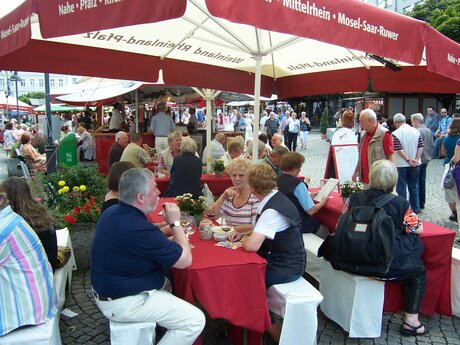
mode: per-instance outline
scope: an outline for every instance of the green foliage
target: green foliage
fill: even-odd
[[[415,5],[412,11],[408,12],[407,14],[412,17],[426,22],[446,36],[455,41],[460,43],[460,0],[427,0]]]
[[[99,217],[100,211],[106,192],[106,177],[97,171],[97,166],[78,165],[71,167],[58,166],[57,171],[48,175],[42,174],[37,174],[31,182],[31,187],[35,195],[40,197],[47,206],[50,212],[55,219],[56,227],[63,227],[71,225],[76,222],[96,222]]]
[[[223,161],[219,159],[218,159],[211,163],[212,168],[215,173],[221,173],[225,170],[225,166]]]
[[[325,107],[323,110],[321,117],[320,124],[320,133],[322,134],[326,134],[328,126],[329,120],[329,116],[328,107]]]

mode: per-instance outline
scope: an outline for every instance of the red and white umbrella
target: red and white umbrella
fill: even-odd
[[[448,39],[425,23],[357,0],[148,0],[100,1],[26,0],[22,5],[0,20],[0,68],[8,70],[41,71],[155,82],[161,69],[166,83],[255,94],[255,123],[258,123],[258,95],[271,96],[273,89],[281,97],[367,90],[369,78],[375,91],[454,93],[460,91],[460,45]]]

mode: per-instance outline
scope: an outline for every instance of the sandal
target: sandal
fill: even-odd
[[[428,327],[428,326],[422,323],[421,322],[419,326],[413,326],[409,324],[404,321],[401,329],[401,333],[402,335],[407,337],[410,336],[419,336],[427,334],[429,332]],[[418,330],[422,328],[423,327],[424,327],[424,331],[422,332],[418,332]],[[406,326],[411,328],[409,329],[407,329],[403,327]]]

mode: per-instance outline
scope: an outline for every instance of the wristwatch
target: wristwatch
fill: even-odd
[[[177,227],[181,226],[180,221],[175,221],[171,224],[169,224],[169,226],[170,228]]]

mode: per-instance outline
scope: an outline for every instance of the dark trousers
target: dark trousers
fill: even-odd
[[[292,152],[296,151],[297,141],[298,133],[294,133],[288,132],[288,138],[287,145],[288,149]]]
[[[426,271],[423,262],[421,262],[411,271],[391,281],[395,281],[399,282],[403,284],[404,294],[404,306],[405,312],[412,314],[416,314],[420,313],[426,286]]]
[[[419,176],[419,200],[420,208],[423,209],[425,208],[426,194],[426,177],[427,165],[429,164],[422,164],[418,167],[420,167]]]

